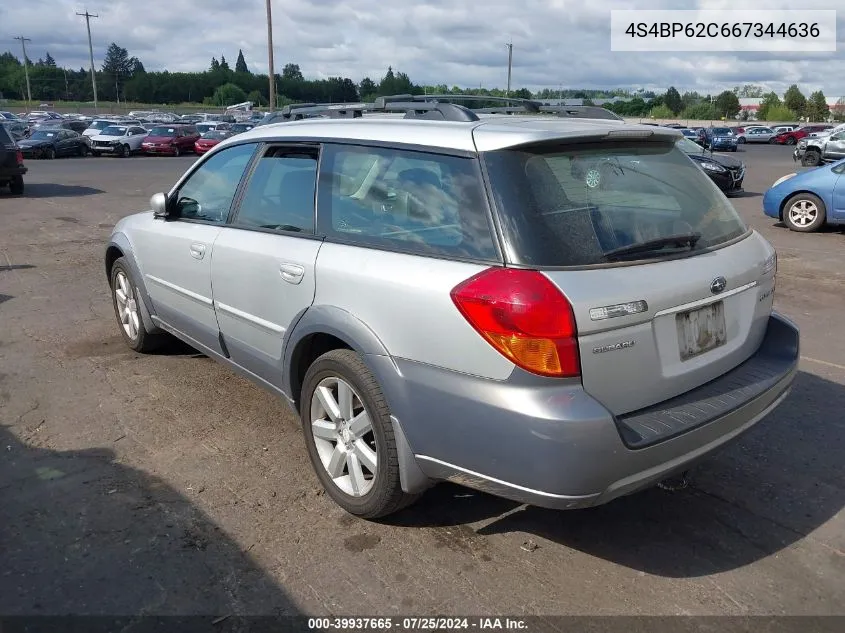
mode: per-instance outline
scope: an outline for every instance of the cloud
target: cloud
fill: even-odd
[[[513,87],[544,88],[643,88],[661,90],[672,84],[682,91],[715,92],[738,84],[757,83],[782,93],[790,83],[798,83],[805,92],[821,88],[829,95],[845,95],[845,76],[835,71],[845,60],[845,10],[838,13],[839,50],[834,53],[640,53],[610,51],[610,9],[736,9],[735,0],[608,0],[587,3],[570,0],[490,0],[458,3],[445,0],[405,0],[401,2],[321,0],[273,0],[274,52],[277,73],[286,62],[298,63],[306,77],[347,76],[357,81],[366,76],[378,80],[390,65],[418,83],[495,87],[504,87],[507,80],[507,42],[513,42]],[[100,16],[90,21],[97,65],[112,40],[140,59],[148,70],[197,71],[207,68],[212,57],[225,56],[232,67],[240,48],[253,72],[267,72],[265,3],[259,0],[237,3],[226,0],[148,0],[141,4],[124,0],[110,0],[91,10]],[[75,0],[31,0],[0,4],[0,35],[8,38],[8,49],[21,56],[14,35],[29,36],[28,52],[31,59],[42,57],[49,51],[59,64],[72,68],[89,67],[85,19],[74,14],[86,7]],[[795,8],[795,0],[768,0],[762,18],[771,10]],[[842,0],[817,0],[812,9],[838,9]]]

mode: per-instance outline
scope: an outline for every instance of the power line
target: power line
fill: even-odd
[[[30,81],[28,71],[28,58],[26,52],[25,43],[32,40],[23,36],[19,36],[12,39],[20,40],[22,46],[27,92],[27,109],[29,109],[31,100],[32,100],[31,95]]]
[[[90,26],[90,18],[99,18],[98,14],[90,14],[86,9],[84,13],[76,13],[77,16],[85,16],[88,36],[91,75],[93,91],[93,96],[95,112],[98,110],[96,81],[91,33]]]

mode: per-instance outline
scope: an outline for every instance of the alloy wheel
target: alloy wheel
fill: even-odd
[[[818,208],[814,203],[808,200],[799,200],[791,206],[788,212],[790,221],[796,226],[800,227],[804,227],[808,226],[814,222],[818,216]]]
[[[140,317],[137,303],[129,280],[125,273],[121,270],[115,275],[114,293],[117,305],[119,319],[124,331],[131,341],[135,341],[138,337],[140,329]]]
[[[375,482],[379,457],[377,450],[371,418],[360,396],[349,383],[335,375],[322,380],[314,391],[310,407],[311,431],[320,461],[335,485],[343,492],[352,497],[361,497],[370,492]]]

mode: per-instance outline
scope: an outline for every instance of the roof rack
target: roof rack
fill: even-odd
[[[547,106],[529,99],[478,95],[453,95],[445,94],[423,95],[402,94],[378,97],[371,103],[362,102],[334,104],[302,103],[286,105],[280,110],[269,115],[266,123],[316,118],[361,118],[365,112],[379,113],[404,112],[406,118],[469,122],[481,120],[478,114],[552,114],[564,117],[623,120],[619,116],[604,108],[593,106]],[[460,101],[479,101],[483,103],[501,103],[503,106],[485,107],[471,109],[463,105],[441,100]]]

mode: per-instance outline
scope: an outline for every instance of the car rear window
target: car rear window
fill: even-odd
[[[611,251],[677,235],[698,235],[694,246],[668,244],[637,256],[650,259],[698,251],[721,244],[747,233],[747,228],[736,211],[712,181],[672,141],[623,144],[536,145],[484,153],[483,157],[500,220],[508,258],[514,263],[543,267],[596,265],[614,261]]]
[[[8,145],[6,146],[14,145],[15,141],[11,137],[4,126],[0,126],[0,145]]]

